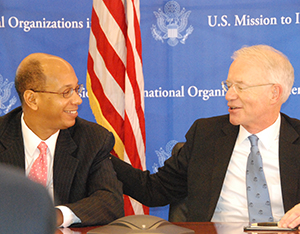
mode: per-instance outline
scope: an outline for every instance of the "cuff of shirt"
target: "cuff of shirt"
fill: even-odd
[[[81,223],[81,220],[75,215],[71,209],[65,206],[57,206],[54,208],[60,209],[61,213],[62,211],[63,217],[63,222],[61,226],[59,227],[68,227],[73,224],[76,223]]]

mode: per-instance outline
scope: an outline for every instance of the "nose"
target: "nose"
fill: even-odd
[[[233,84],[228,90],[226,93],[225,98],[228,102],[229,101],[237,98],[238,96],[234,89]]]
[[[77,92],[74,92],[71,98],[72,98],[72,104],[76,105],[80,105],[82,102],[82,100],[80,96]]]

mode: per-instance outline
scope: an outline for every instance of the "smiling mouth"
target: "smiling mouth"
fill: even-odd
[[[77,110],[73,111],[64,111],[67,113],[72,114],[76,114],[77,112]]]

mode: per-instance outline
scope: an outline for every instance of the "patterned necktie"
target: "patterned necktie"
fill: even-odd
[[[42,141],[38,146],[37,148],[40,150],[40,153],[38,157],[34,162],[32,166],[28,175],[28,178],[45,186],[46,188],[47,180],[47,171],[48,173],[47,164],[47,153],[46,155],[47,149],[47,145],[46,143]]]
[[[271,206],[267,184],[263,170],[262,160],[261,155],[258,148],[258,138],[255,134],[248,137],[251,143],[251,151],[248,157],[247,166],[246,176],[247,192],[248,206],[249,220],[252,224],[252,222],[272,222],[273,220]]]

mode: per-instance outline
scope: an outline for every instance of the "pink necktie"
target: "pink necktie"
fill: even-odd
[[[46,153],[47,149],[47,145],[46,143],[42,141],[38,146],[37,148],[40,150],[40,153],[38,157],[34,162],[31,168],[29,173],[28,178],[45,186],[46,188],[47,180],[47,155]]]

